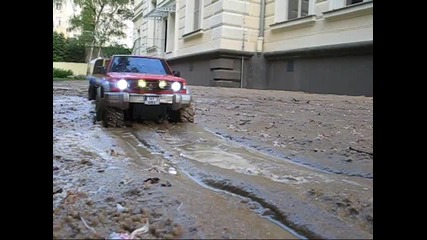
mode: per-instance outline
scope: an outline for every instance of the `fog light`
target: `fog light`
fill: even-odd
[[[163,89],[167,86],[167,82],[163,80],[159,82],[159,88]]]
[[[138,82],[138,86],[141,88],[145,88],[147,86],[147,82],[144,80],[139,80]]]

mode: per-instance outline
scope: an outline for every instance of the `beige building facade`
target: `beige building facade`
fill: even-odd
[[[53,30],[59,33],[63,33],[66,38],[70,38],[77,37],[81,34],[80,31],[76,30],[72,31],[68,31],[68,29],[71,25],[70,24],[70,19],[75,15],[79,14],[81,10],[80,7],[74,4],[72,0],[53,0]],[[125,32],[127,37],[119,38],[115,37],[110,40],[109,44],[117,43],[118,44],[124,45],[129,48],[132,48],[133,44],[133,29],[134,31],[133,21],[128,20],[124,23],[126,24]],[[129,4],[134,4],[131,0]]]
[[[74,4],[72,0],[54,0],[53,3],[53,31],[64,34],[65,37],[68,38],[76,37],[79,33],[76,31],[69,31],[67,30],[70,26],[69,20],[76,14],[80,11],[78,7]]]
[[[136,0],[134,21],[134,54],[166,57],[173,68],[180,71],[182,76],[195,85],[239,87],[265,89],[277,89],[307,92],[373,96],[373,0]]]

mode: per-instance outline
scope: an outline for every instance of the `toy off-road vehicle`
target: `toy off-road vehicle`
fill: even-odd
[[[108,127],[123,127],[126,121],[145,120],[153,120],[160,123],[167,119],[170,122],[194,122],[194,109],[192,103],[192,97],[188,86],[185,79],[181,78],[179,72],[174,71],[172,72],[166,60],[161,58],[127,55],[116,55],[108,59],[96,59],[91,62],[91,72],[88,78],[89,82],[88,99],[95,100],[96,108],[96,121],[102,121],[103,126]]]

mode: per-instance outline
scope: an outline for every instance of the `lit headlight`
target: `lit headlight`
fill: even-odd
[[[147,82],[146,81],[141,79],[141,80],[138,81],[138,86],[141,88],[145,88],[147,86]]]
[[[159,87],[159,88],[163,89],[167,86],[167,82],[163,80],[161,81],[160,81],[158,85]]]
[[[171,87],[174,92],[175,90],[175,92],[180,90],[181,88],[181,84],[179,82],[176,82],[172,83]]]
[[[122,79],[117,82],[117,87],[121,90],[125,90],[128,86],[128,84],[126,80]]]

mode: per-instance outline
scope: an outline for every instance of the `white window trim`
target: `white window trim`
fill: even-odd
[[[314,24],[316,21],[316,16],[314,15],[310,15],[299,18],[296,18],[288,21],[276,23],[271,25],[270,26],[272,31],[281,30],[288,30],[292,29],[301,28],[314,25]]]
[[[346,2],[346,0],[329,0],[329,10],[334,10],[342,8],[347,7]],[[374,0],[363,0],[363,3],[372,1]],[[350,6],[352,5],[347,5]]]
[[[175,49],[176,31],[176,27],[175,29],[176,23],[176,14],[174,13],[169,13],[167,19],[167,25],[168,23],[167,30],[167,39],[165,39],[166,43],[166,46],[165,53],[169,53],[174,51]],[[173,18],[173,22],[172,20]]]
[[[200,0],[199,5],[200,9],[199,14],[199,28],[197,29],[194,28],[194,17],[195,7],[194,0],[186,0],[185,13],[185,24],[184,35],[187,34],[194,32],[199,32],[201,31],[198,31],[203,29],[203,23],[204,5],[204,1]]]
[[[323,16],[326,20],[331,21],[339,20],[347,18],[361,16],[371,14],[373,13],[373,1],[371,0],[367,0],[369,1],[364,1],[363,3],[346,6],[341,8],[335,9],[325,12],[323,12]]]
[[[298,18],[290,19],[288,19],[288,4],[289,0],[276,0],[275,3],[275,23],[278,23],[296,19],[298,19]],[[314,1],[316,0],[309,0],[308,16],[309,16],[314,14]],[[299,18],[305,18],[306,16],[302,17]]]

